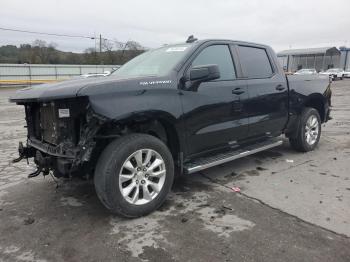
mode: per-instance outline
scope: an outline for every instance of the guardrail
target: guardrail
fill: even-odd
[[[110,71],[120,66],[116,65],[70,65],[48,64],[0,64],[0,85],[24,85],[37,84],[49,82],[60,81],[68,79],[79,76],[85,74],[95,74],[102,73],[106,71]]]

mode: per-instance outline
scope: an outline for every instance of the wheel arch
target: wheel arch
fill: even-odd
[[[287,127],[285,131],[286,136],[290,138],[294,138],[297,136],[300,125],[300,118],[304,109],[310,107],[308,108],[312,108],[316,109],[320,116],[321,122],[322,123],[326,121],[326,113],[325,108],[326,98],[321,94],[317,93],[313,93],[306,97],[305,96],[303,100],[299,105],[298,103],[297,109],[295,112],[294,117],[290,118]]]
[[[181,139],[178,124],[179,126],[178,120],[172,115],[170,113],[158,110],[145,111],[135,112],[106,122],[100,129],[99,135],[100,137],[113,138],[131,133],[145,133],[156,137],[164,142],[168,147],[173,156],[174,159],[177,159],[180,152],[183,152],[183,148],[184,144]]]
[[[303,108],[309,107],[313,108],[317,110],[320,116],[321,120],[322,123],[326,121],[325,102],[325,97],[320,94],[315,93],[308,96],[303,105]]]

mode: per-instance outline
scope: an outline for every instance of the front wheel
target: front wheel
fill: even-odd
[[[112,212],[127,217],[137,217],[145,215],[159,208],[164,201],[172,186],[174,177],[174,166],[172,156],[166,145],[160,140],[152,136],[144,134],[132,134],[120,138],[109,144],[102,153],[98,161],[95,172],[94,179],[95,187],[97,194],[104,206]]]
[[[321,120],[319,114],[317,110],[313,108],[305,108],[300,116],[300,120],[299,129],[295,138],[290,138],[289,140],[292,147],[298,151],[305,152],[312,151],[317,145],[319,141],[321,133]]]

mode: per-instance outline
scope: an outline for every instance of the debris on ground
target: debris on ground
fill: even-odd
[[[222,208],[224,209],[231,210],[232,212],[233,208],[226,206],[223,205]]]
[[[205,207],[207,207],[211,206],[207,203],[203,203],[205,204],[200,204],[197,206],[201,208]]]
[[[183,217],[181,220],[182,223],[186,223],[188,220],[188,218]]]
[[[235,192],[240,192],[241,191],[239,187],[237,187],[233,186],[232,188],[231,186],[231,190]]]
[[[29,225],[34,223],[35,221],[35,219],[31,217],[29,217],[24,220],[24,225]]]
[[[294,163],[294,160],[288,159],[286,159],[286,162],[289,163]]]
[[[178,208],[184,208],[185,207],[183,203],[179,203],[175,206]]]
[[[215,209],[214,212],[216,214],[225,215],[226,213],[225,209],[222,207],[221,208]]]

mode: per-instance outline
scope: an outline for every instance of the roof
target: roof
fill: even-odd
[[[338,50],[343,51],[350,51],[350,48],[343,46],[342,46],[338,48],[340,49]]]
[[[252,42],[242,41],[238,40],[215,38],[211,39],[200,39],[195,41],[191,43],[182,42],[165,45],[168,46],[178,45],[185,44],[191,44],[200,45],[204,43],[211,42],[228,42],[239,45],[248,45],[255,46],[263,48],[270,48],[270,46],[263,44]]]
[[[340,51],[335,47],[322,47],[320,48],[313,48],[299,49],[295,49],[285,50],[277,53],[278,56],[297,55],[314,55],[318,54],[335,55],[339,55],[340,53]]]

